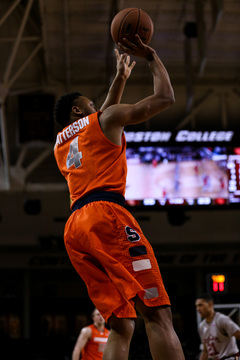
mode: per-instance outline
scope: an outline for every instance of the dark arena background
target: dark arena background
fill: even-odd
[[[118,11],[127,7],[140,7],[149,14],[154,24],[154,32],[150,45],[155,49],[169,72],[176,100],[170,109],[142,124],[126,127],[128,172],[126,195],[126,206],[135,216],[154,249],[166,287],[172,303],[173,323],[183,347],[186,360],[197,360],[200,352],[200,341],[197,330],[199,320],[195,308],[195,299],[201,292],[209,292],[213,295],[216,306],[240,325],[240,142],[239,125],[240,103],[240,2],[236,0],[150,0],[146,1],[90,0],[0,0],[0,265],[0,359],[5,360],[20,358],[27,360],[70,360],[74,344],[82,327],[90,323],[93,307],[84,284],[70,264],[63,242],[64,225],[70,213],[67,186],[55,163],[53,149],[58,128],[53,119],[53,105],[61,94],[70,91],[78,91],[90,98],[100,107],[115,73],[114,43],[110,34],[111,20]],[[145,60],[135,59],[137,63],[126,86],[122,102],[134,103],[152,93],[152,77]],[[141,316],[136,319],[136,329],[130,349],[130,359],[151,359]]]

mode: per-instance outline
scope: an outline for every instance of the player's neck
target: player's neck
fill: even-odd
[[[99,330],[97,331],[101,331],[100,332],[104,330],[104,324],[100,324],[94,323],[95,327]]]
[[[211,323],[215,315],[215,311],[214,310],[209,313],[209,315],[204,319],[209,323]]]

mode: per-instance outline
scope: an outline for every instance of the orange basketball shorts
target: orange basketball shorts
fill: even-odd
[[[65,245],[70,259],[74,267],[85,283],[91,300],[102,315],[106,322],[113,312],[116,316],[123,318],[136,318],[136,313],[134,306],[134,298],[138,295],[147,306],[155,306],[170,305],[169,298],[165,289],[158,265],[152,248],[150,244],[143,234],[139,225],[132,215],[122,206],[108,201],[98,201],[92,202],[73,212],[66,224],[64,234]]]

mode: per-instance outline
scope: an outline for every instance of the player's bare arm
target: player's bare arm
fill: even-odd
[[[121,144],[121,133],[124,126],[131,124],[135,124],[146,121],[166,109],[174,103],[174,92],[166,69],[156,53],[154,49],[144,44],[138,36],[136,36],[137,42],[135,45],[127,40],[125,40],[127,46],[119,44],[119,47],[124,51],[137,56],[142,57],[149,61],[149,66],[153,76],[153,95],[147,97],[134,104],[120,104],[109,107],[100,115],[100,122],[103,132],[110,140],[119,145]]]
[[[102,111],[109,107],[111,105],[120,103],[127,79],[129,78],[130,74],[136,63],[134,60],[131,64],[130,60],[130,56],[125,53],[123,54],[119,54],[119,50],[115,49],[116,61],[116,66],[117,70],[116,75],[112,83],[108,93],[105,101],[100,110]]]
[[[203,349],[201,353],[200,358],[199,360],[208,360],[208,353],[205,345],[203,345]]]
[[[119,43],[120,48],[127,53],[140,57],[144,58],[149,62],[149,66],[153,76],[153,80],[154,94],[138,102],[135,106],[137,113],[133,120],[129,120],[131,124],[137,123],[148,120],[151,117],[159,113],[167,108],[175,102],[174,93],[167,70],[166,69],[158,56],[153,48],[143,43],[138,35],[135,35],[136,39],[136,44],[129,41],[130,40],[125,39],[125,45]],[[123,126],[129,124],[129,122],[123,124]]]
[[[87,342],[90,340],[92,332],[90,328],[88,327],[86,327],[82,329],[75,345],[72,355],[72,360],[79,360],[82,349],[86,346]]]
[[[240,340],[240,330],[237,331],[232,335],[235,336],[237,340]]]

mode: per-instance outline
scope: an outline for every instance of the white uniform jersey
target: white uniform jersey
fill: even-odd
[[[214,317],[211,323],[209,323],[204,320],[199,324],[199,334],[202,342],[205,346],[208,352],[208,357],[212,359],[217,360],[237,354],[239,351],[237,346],[236,339],[233,334],[240,329],[236,323],[235,323],[227,316],[218,312],[216,312]]]

